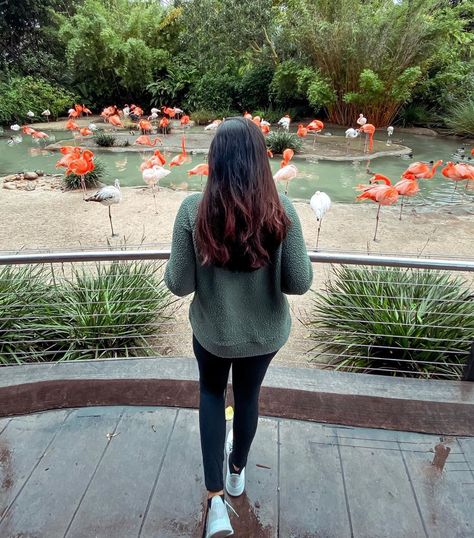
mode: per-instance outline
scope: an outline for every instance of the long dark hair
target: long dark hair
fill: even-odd
[[[212,265],[238,271],[252,271],[269,264],[270,257],[286,236],[290,222],[280,201],[268,160],[265,139],[259,128],[251,121],[242,117],[226,119],[218,128],[210,147],[208,159],[209,171],[207,184],[198,210],[195,233],[198,254],[203,265]]]

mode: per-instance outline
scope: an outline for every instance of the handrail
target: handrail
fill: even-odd
[[[163,260],[170,259],[170,249],[161,250],[127,250],[62,252],[36,253],[23,253],[0,255],[0,265],[19,265],[43,263],[60,263],[106,261]],[[330,263],[350,265],[358,265],[381,266],[428,269],[459,271],[474,271],[474,261],[446,259],[402,257],[373,255],[364,255],[343,253],[308,251],[308,255],[311,261],[317,263]]]

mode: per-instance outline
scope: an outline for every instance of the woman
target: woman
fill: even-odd
[[[189,314],[193,335],[193,346],[199,368],[200,390],[199,417],[205,480],[208,496],[207,538],[233,535],[224,499],[223,465],[225,444],[227,456],[226,492],[233,496],[241,495],[245,487],[245,468],[250,447],[257,428],[259,391],[269,363],[288,338],[291,324],[288,302],[284,294],[304,294],[312,283],[312,268],[307,254],[297,213],[288,198],[278,194],[268,160],[265,140],[259,128],[250,120],[238,117],[228,119],[220,125],[211,144],[208,157],[209,175],[204,193],[191,194],[182,203],[175,221],[170,259],[165,271],[165,283],[174,294],[182,296],[195,292]],[[232,366],[235,413],[233,427],[225,443],[225,398],[229,371]]]

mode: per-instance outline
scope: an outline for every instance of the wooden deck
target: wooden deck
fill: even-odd
[[[197,414],[195,410],[152,407],[113,406],[55,410],[0,420],[0,538],[166,538],[201,537],[205,506]],[[422,537],[467,538],[474,537],[474,437],[452,437],[441,439],[442,447],[450,447],[450,452],[444,465],[441,451],[438,466],[432,464],[439,436],[268,418],[262,417],[248,464],[246,496],[229,500],[239,515],[230,517],[237,537],[412,538]]]

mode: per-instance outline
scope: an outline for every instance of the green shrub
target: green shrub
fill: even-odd
[[[230,73],[208,71],[192,85],[184,103],[184,110],[208,109],[216,111],[230,110],[236,107],[238,99],[239,87],[239,81],[237,77]]]
[[[302,147],[302,143],[299,137],[295,134],[283,131],[272,131],[266,138],[266,143],[268,148],[275,154],[281,154],[286,148],[293,149],[295,153],[301,152]]]
[[[7,124],[15,122],[23,123],[27,118],[28,123],[35,120],[45,121],[41,114],[46,109],[50,110],[52,119],[56,118],[60,113],[65,113],[75,100],[75,96],[71,93],[63,88],[53,85],[42,79],[27,76],[25,77],[14,77],[6,81],[0,83],[0,124]],[[37,115],[32,119],[27,117],[27,112],[31,110]]]
[[[274,67],[270,65],[264,65],[256,64],[244,72],[240,81],[239,91],[240,95],[240,103],[242,108],[250,111],[259,108],[265,108],[269,106],[269,89],[274,73]]]
[[[328,364],[348,370],[371,372],[375,369],[396,371],[395,375],[410,376],[438,377],[448,374],[460,376],[467,357],[474,331],[474,303],[471,290],[465,287],[461,278],[434,271],[393,268],[357,268],[344,266],[334,269],[334,276],[326,283],[326,293],[317,293],[313,301],[312,317],[307,323],[316,346],[312,352],[332,354]],[[443,363],[454,364],[458,366],[447,366]]]
[[[474,98],[469,99],[458,103],[451,107],[444,119],[446,124],[451,130],[455,134],[467,136],[474,136]]]
[[[157,322],[170,318],[164,313],[172,301],[172,296],[158,275],[162,264],[137,262],[115,262],[108,266],[97,264],[93,273],[84,269],[74,268],[72,279],[59,287],[57,301],[58,313],[52,326],[61,345],[58,349],[62,360],[104,358],[120,356],[146,356],[152,352],[148,339],[158,335]]]
[[[265,109],[258,109],[250,111],[253,116],[259,116],[263,119],[271,123],[276,123],[286,114],[288,114],[288,111],[284,109],[279,109],[267,108]]]
[[[111,134],[103,132],[99,132],[94,136],[94,140],[97,145],[101,147],[111,147],[115,145],[116,141],[117,140],[115,136]]]
[[[428,110],[422,105],[414,103],[410,103],[401,109],[396,119],[396,123],[400,124],[404,127],[409,126],[428,126],[440,123],[440,119],[432,112]]]
[[[198,109],[190,114],[191,121],[194,121],[196,125],[206,125],[216,119],[221,119],[225,117],[239,116],[241,115],[238,111],[229,109],[225,110],[218,110],[214,111],[205,109]]]
[[[0,364],[21,363],[30,360],[42,360],[41,353],[42,349],[37,343],[46,336],[48,323],[46,318],[48,311],[48,306],[50,293],[46,284],[46,277],[45,272],[42,268],[31,266],[12,267],[6,265],[0,269]]]
[[[97,159],[94,159],[94,163],[95,167],[94,170],[86,174],[84,177],[86,188],[94,188],[99,186],[103,183],[104,179],[107,175],[106,168],[103,162]],[[81,176],[73,174],[63,176],[63,185],[66,190],[75,190],[81,188]]]

